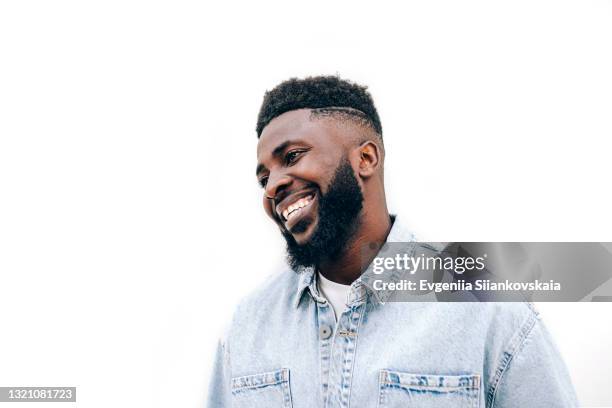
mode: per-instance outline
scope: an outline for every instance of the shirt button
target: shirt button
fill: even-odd
[[[320,336],[323,340],[327,339],[331,336],[332,332],[332,330],[330,326],[326,325],[322,325],[320,328]]]

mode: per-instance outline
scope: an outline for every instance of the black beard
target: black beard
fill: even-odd
[[[306,267],[316,267],[323,260],[332,261],[338,259],[352,238],[359,225],[359,215],[363,207],[363,194],[348,159],[344,157],[335,172],[326,195],[319,194],[318,223],[309,241],[301,245],[297,243],[289,231],[282,231],[287,244],[287,260],[292,269],[297,272]],[[311,222],[305,220],[293,226],[293,232],[304,232]]]

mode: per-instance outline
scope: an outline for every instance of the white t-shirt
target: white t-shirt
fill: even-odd
[[[331,281],[324,277],[321,273],[317,273],[318,277],[317,278],[318,289],[321,295],[326,298],[331,305],[337,320],[347,306],[348,296],[350,289],[350,285],[345,285]]]

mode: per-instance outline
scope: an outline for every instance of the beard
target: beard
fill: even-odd
[[[318,266],[322,260],[332,261],[338,259],[351,240],[360,223],[359,216],[363,206],[363,194],[348,159],[344,157],[335,171],[326,194],[319,193],[318,222],[309,241],[300,245],[287,230],[282,232],[286,242],[288,263],[293,270],[298,272],[304,268]],[[302,220],[291,229],[295,232],[304,232],[312,221]]]

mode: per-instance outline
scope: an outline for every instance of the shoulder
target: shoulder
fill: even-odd
[[[239,302],[236,310],[243,313],[249,310],[266,308],[264,309],[276,308],[282,306],[289,306],[293,299],[298,287],[300,276],[296,272],[284,268],[270,275]]]
[[[491,331],[493,328],[497,336],[502,338],[512,335],[528,326],[538,319],[539,315],[533,304],[526,302],[433,302],[426,304],[433,314],[437,315],[443,320],[447,320],[453,322],[463,322],[478,330]]]
[[[262,328],[269,327],[272,322],[276,323],[288,318],[289,313],[294,307],[294,302],[300,278],[298,274],[287,268],[285,268],[272,274],[240,301],[234,309],[232,317],[224,336],[228,340],[240,334],[253,334],[259,332]]]
[[[446,313],[455,317],[474,320],[484,327],[488,327],[493,326],[499,329],[505,328],[504,332],[513,333],[539,318],[539,314],[532,303],[525,302],[456,302],[454,303],[443,303],[446,307]]]
[[[503,326],[507,327],[510,333],[523,330],[527,326],[532,325],[539,318],[539,314],[533,304],[528,302],[489,302],[487,303],[479,303],[481,309],[474,311],[480,313],[481,317],[486,318],[488,323],[497,326]]]
[[[524,302],[502,302],[498,303],[490,303],[487,312],[487,317],[495,330],[503,333],[503,341],[505,352],[515,352],[539,321],[540,317],[535,307],[532,303]]]
[[[492,357],[502,358],[508,354],[514,354],[541,318],[534,305],[527,302],[483,302],[481,303],[467,303],[455,304],[454,311],[461,314],[464,321],[472,321],[478,327],[483,340],[483,345]]]

